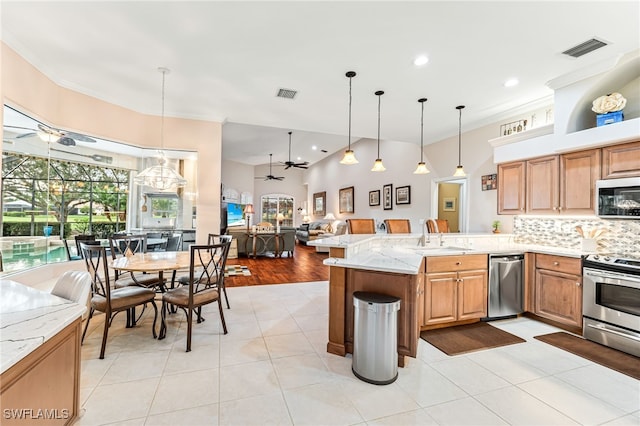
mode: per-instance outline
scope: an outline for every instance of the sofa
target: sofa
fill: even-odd
[[[300,243],[305,245],[310,241],[321,238],[326,238],[338,235],[346,234],[346,223],[340,220],[336,220],[331,223],[323,221],[319,221],[303,224],[296,230],[296,237]]]
[[[252,250],[253,245],[252,241],[248,241],[250,237],[245,226],[236,228],[228,228],[227,233],[237,240],[237,249],[238,255],[243,255],[247,256],[253,253]],[[290,227],[280,227],[280,234],[283,236],[279,243],[284,246],[279,247],[281,256],[286,252],[290,258],[293,256],[295,246],[296,228]],[[263,254],[269,252],[275,252],[275,239],[271,238],[267,240],[267,246],[261,251],[262,246],[258,245],[259,254]],[[260,244],[259,240],[256,244]]]

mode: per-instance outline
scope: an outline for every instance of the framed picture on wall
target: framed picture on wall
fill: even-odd
[[[482,186],[482,190],[484,191],[489,190],[493,190],[497,189],[497,174],[493,174],[489,175],[483,175],[481,178]]]
[[[396,204],[399,205],[406,204],[410,204],[411,201],[410,196],[410,186],[404,186],[400,187],[396,187]]]
[[[383,186],[382,193],[382,197],[383,209],[386,210],[391,210],[393,207],[393,192],[392,194],[393,189],[393,185],[392,184],[388,184]]]
[[[452,197],[447,197],[443,198],[443,203],[442,210],[444,211],[448,211],[455,212],[456,210],[456,199]]]
[[[313,214],[324,217],[326,213],[326,192],[313,193]]]
[[[351,187],[343,188],[339,190],[339,213],[354,213],[354,188],[352,185]]]
[[[380,204],[380,190],[376,190],[372,191],[369,191],[369,206],[379,206]]]

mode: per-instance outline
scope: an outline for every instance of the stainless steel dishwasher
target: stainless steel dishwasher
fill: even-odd
[[[512,316],[519,314],[524,312],[523,301],[524,269],[524,254],[491,254],[489,257],[489,278],[488,301],[488,316],[483,320],[490,320]]]

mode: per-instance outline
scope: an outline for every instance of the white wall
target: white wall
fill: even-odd
[[[246,192],[254,194],[254,166],[227,160],[221,162],[221,169],[222,183],[225,189],[234,189],[240,197],[241,193]],[[231,200],[234,202],[239,202],[239,198],[238,200]],[[255,197],[253,200],[255,204]]]
[[[351,146],[360,164],[347,166],[339,163],[343,155],[342,151],[333,154],[310,167],[305,176],[305,180],[308,184],[308,199],[310,207],[313,193],[326,191],[326,213],[332,212],[340,220],[351,218],[373,218],[380,222],[387,218],[402,218],[411,219],[412,232],[420,232],[420,220],[428,217],[430,205],[430,189],[432,174],[424,175],[412,174],[420,159],[420,148],[416,144],[392,141],[381,141],[380,153],[387,171],[383,172],[374,172],[370,171],[377,156],[377,140],[362,139]],[[382,189],[384,184],[393,184],[393,210],[383,210],[382,206],[369,207],[369,191]],[[338,201],[339,189],[354,186],[354,214],[340,214]],[[411,185],[411,205],[395,205],[395,187]],[[428,168],[432,169],[429,159],[425,158]],[[322,219],[318,216],[312,216],[312,220]]]

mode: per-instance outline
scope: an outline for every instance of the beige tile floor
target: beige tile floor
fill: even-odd
[[[398,381],[386,386],[375,386],[356,379],[351,372],[351,358],[326,354],[328,282],[228,288],[231,310],[224,309],[230,334],[222,336],[216,304],[206,308],[206,322],[194,325],[193,350],[186,354],[186,325],[183,313],[171,316],[166,340],[153,340],[151,333],[152,312],[146,311],[143,323],[133,329],[124,329],[124,317],[117,317],[111,329],[105,359],[98,359],[103,318],[94,318],[82,349],[81,403],[83,412],[79,425],[337,425],[564,425],[575,424],[640,425],[640,382],[631,378],[533,339],[535,335],[557,331],[553,327],[525,318],[492,322],[496,326],[526,339],[525,343],[458,356],[450,357],[421,340],[417,359],[409,358],[407,367],[400,369]]]

